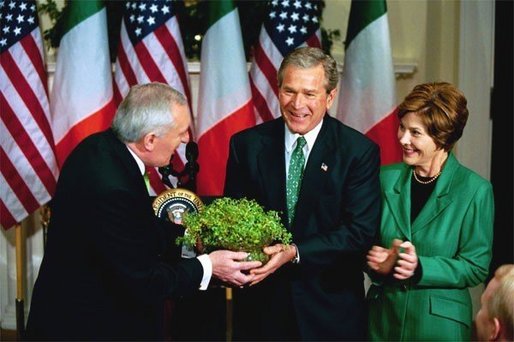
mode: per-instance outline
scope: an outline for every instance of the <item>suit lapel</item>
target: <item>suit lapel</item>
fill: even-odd
[[[276,210],[286,213],[286,195],[285,186],[286,182],[285,175],[285,158],[284,135],[284,123],[282,119],[277,119],[277,124],[272,127],[271,134],[262,137],[260,150],[257,154],[257,160],[260,177],[265,196],[269,196],[266,202],[270,204],[270,208]]]
[[[438,180],[433,192],[420,212],[417,218],[413,223],[412,228],[413,233],[422,229],[428,225],[432,221],[441,214],[444,210],[453,200],[450,189],[453,177],[458,166],[458,164],[452,153],[449,153],[448,159],[439,179]]]
[[[400,230],[406,238],[406,239],[411,240],[410,207],[411,200],[410,191],[410,168],[406,167],[398,179],[391,191],[385,191],[384,194],[385,199],[390,209],[390,211],[396,222]]]

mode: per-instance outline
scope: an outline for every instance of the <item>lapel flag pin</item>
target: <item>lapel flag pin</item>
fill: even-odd
[[[328,170],[328,166],[324,163],[321,164],[321,169],[326,172]]]

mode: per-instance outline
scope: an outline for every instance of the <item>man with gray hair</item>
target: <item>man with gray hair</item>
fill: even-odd
[[[514,264],[501,265],[496,271],[494,276],[490,281],[481,297],[481,308],[475,317],[476,335],[478,341],[514,341]]]
[[[162,257],[173,247],[178,256],[178,247],[174,246],[176,237],[183,233],[183,228],[154,216],[144,179],[145,167],[159,167],[168,165],[171,155],[179,145],[189,141],[190,113],[184,96],[165,84],[153,83],[132,87],[118,109],[110,129],[87,138],[75,148],[63,166],[51,206],[52,212],[44,258],[34,288],[27,329],[28,339],[43,340],[150,340],[163,338],[163,305],[166,298],[183,295],[196,289],[206,289],[212,275],[226,282],[239,286],[253,280],[254,276],[242,272],[260,265],[260,262],[242,262],[248,255],[243,252],[218,251],[192,259],[167,261]]]
[[[268,340],[358,340],[366,338],[366,311],[362,265],[364,256],[371,245],[378,227],[380,210],[379,167],[379,148],[367,138],[327,114],[337,93],[338,72],[335,60],[318,48],[305,47],[295,50],[285,57],[278,72],[278,95],[281,117],[236,134],[231,138],[225,185],[225,194],[232,197],[247,197],[255,200],[269,210],[282,212],[282,221],[293,235],[294,246],[276,244],[263,249],[272,259],[264,266],[249,272],[256,276],[251,287],[234,291],[234,339]]]

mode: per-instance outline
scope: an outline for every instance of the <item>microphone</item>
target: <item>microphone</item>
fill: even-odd
[[[189,161],[196,161],[198,157],[199,153],[198,146],[194,141],[191,141],[187,143],[186,148],[185,155],[186,153],[186,159]]]
[[[169,179],[169,176],[173,176],[177,178],[177,187],[186,187],[192,191],[196,191],[196,175],[199,171],[199,165],[196,161],[199,155],[199,151],[198,146],[195,142],[191,141],[186,144],[185,154],[187,162],[184,166],[183,170],[179,172],[174,169],[172,163],[174,154],[171,155],[169,165],[163,167],[159,167],[158,170],[162,177],[162,182],[171,188],[174,188]],[[185,176],[189,179],[184,183],[181,179]]]
[[[172,162],[173,160],[174,155],[172,152],[168,165],[163,167],[158,167],[158,171],[161,175],[161,181],[170,188],[174,188],[174,187],[169,178],[170,175],[175,176],[177,175],[177,173],[173,168]]]
[[[196,191],[196,176],[199,171],[199,165],[196,161],[199,155],[199,151],[198,146],[194,141],[189,141],[186,146],[186,153],[185,151],[187,162],[184,168],[184,172],[188,177],[188,181],[186,186],[192,191]]]

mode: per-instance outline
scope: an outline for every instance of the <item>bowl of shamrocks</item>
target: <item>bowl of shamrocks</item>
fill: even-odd
[[[269,256],[263,252],[263,248],[275,243],[290,244],[292,240],[292,236],[281,223],[278,211],[265,211],[255,200],[241,199],[233,199],[225,197],[214,200],[211,204],[205,206],[197,213],[188,212],[184,215],[182,224],[186,227],[186,235],[177,239],[177,243],[190,248],[201,246],[202,251],[207,253],[221,249],[236,251],[244,251],[249,253],[248,260],[255,260],[260,261],[264,264],[269,260]]]

